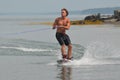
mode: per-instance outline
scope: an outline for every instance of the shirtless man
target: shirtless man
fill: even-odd
[[[66,30],[69,30],[70,26],[70,19],[68,18],[67,17],[69,13],[68,13],[67,9],[63,8],[62,10],[61,8],[61,17],[56,18],[54,24],[53,25],[53,29],[56,29],[57,27],[56,34],[56,38],[61,46],[61,51],[63,59],[66,59],[71,60],[72,56],[72,46],[69,36],[66,34]],[[67,45],[68,49],[68,51],[66,54],[66,49],[65,49]]]

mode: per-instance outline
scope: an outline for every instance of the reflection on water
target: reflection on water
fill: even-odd
[[[61,80],[72,80],[72,68],[69,66],[58,66],[59,70],[57,77],[58,78]]]

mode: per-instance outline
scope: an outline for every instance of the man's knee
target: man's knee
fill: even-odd
[[[61,48],[65,48],[65,47],[64,43],[62,46],[61,44]]]
[[[70,49],[72,49],[72,44],[69,44],[68,47]]]

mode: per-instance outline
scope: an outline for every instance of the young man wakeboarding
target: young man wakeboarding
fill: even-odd
[[[54,24],[53,25],[53,29],[57,29],[56,32],[56,38],[61,46],[61,51],[63,59],[64,60],[71,60],[72,56],[72,45],[69,37],[66,33],[66,30],[69,30],[70,26],[70,19],[68,18],[67,17],[69,13],[67,10],[68,9],[63,8],[62,10],[61,8],[61,17],[56,18]],[[68,51],[66,54],[66,49],[65,51],[66,45],[68,47]]]

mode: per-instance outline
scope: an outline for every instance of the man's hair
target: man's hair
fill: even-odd
[[[62,8],[61,11],[64,10],[66,12],[66,16],[70,15],[69,14],[68,10],[66,8]]]

